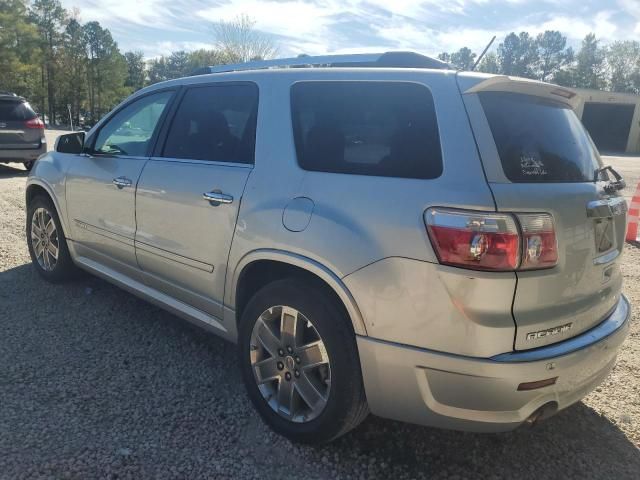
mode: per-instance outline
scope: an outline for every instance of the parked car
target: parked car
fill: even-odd
[[[576,94],[562,87],[525,79],[452,71],[439,61],[415,54],[391,54],[319,57],[211,67],[209,73],[153,85],[132,95],[86,134],[79,132],[60,137],[55,151],[41,158],[27,180],[27,244],[35,267],[47,281],[63,281],[80,267],[238,344],[239,364],[249,397],[268,426],[295,441],[318,443],[333,440],[358,425],[369,414],[443,428],[489,432],[509,430],[542,419],[580,400],[606,378],[628,331],[630,306],[621,292],[620,256],[624,247],[626,204],[617,191],[623,182],[610,178],[591,140],[571,108]]]
[[[0,163],[23,163],[27,170],[31,170],[35,161],[39,156],[47,151],[46,139],[44,135],[44,124],[29,104],[26,99],[9,92],[0,92]]]

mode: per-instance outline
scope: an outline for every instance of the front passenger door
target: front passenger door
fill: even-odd
[[[134,246],[136,226],[135,215],[135,191],[138,180],[152,148],[162,118],[173,95],[174,90],[165,90],[141,97],[124,106],[109,119],[88,142],[84,155],[76,155],[67,174],[66,191],[71,237],[79,257],[91,260],[114,270],[129,274],[137,269]]]

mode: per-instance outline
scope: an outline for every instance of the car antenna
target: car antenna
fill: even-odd
[[[471,71],[474,71],[477,66],[485,55],[487,51],[491,46],[497,37],[494,35],[490,41],[480,55],[474,64],[471,69]]]

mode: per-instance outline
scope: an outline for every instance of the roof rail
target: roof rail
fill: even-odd
[[[314,56],[302,56],[294,58],[276,59],[206,67],[199,68],[192,72],[191,76],[217,73],[277,68],[334,67],[371,67],[406,68],[451,69],[450,65],[439,60],[413,52],[387,52],[385,53]]]

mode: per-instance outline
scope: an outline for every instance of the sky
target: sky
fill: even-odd
[[[620,40],[640,40],[640,0],[364,0],[65,0],[61,3],[69,10],[77,7],[82,22],[96,20],[109,29],[122,51],[137,50],[144,52],[147,57],[155,57],[179,50],[190,50],[213,47],[212,23],[222,20],[231,20],[241,14],[247,14],[256,22],[254,28],[274,36],[281,57],[309,54],[375,52],[394,50],[411,50],[430,55],[445,51],[454,51],[466,45],[479,54],[493,35],[497,36],[493,50],[509,31],[526,31],[535,34],[548,30],[558,30],[567,36],[570,45],[577,47],[586,34],[593,32],[605,43]]]

